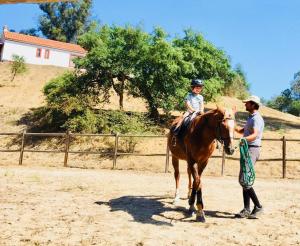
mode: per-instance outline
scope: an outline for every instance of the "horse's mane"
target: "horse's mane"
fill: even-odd
[[[227,111],[229,115],[233,115],[234,117],[234,114],[230,113],[233,111],[230,109],[222,108],[218,106],[217,107],[216,109],[212,109],[208,111],[203,114],[196,116],[191,125],[191,127],[195,127],[195,125],[202,125],[207,119],[213,115],[217,115],[218,113],[223,118]],[[173,126],[177,124],[177,123],[180,119],[180,117],[177,117],[171,124],[171,126]]]
[[[201,126],[202,125],[206,123],[209,117],[214,116],[220,115],[220,119],[224,118],[227,113],[230,117],[233,117],[234,115],[230,109],[223,108],[219,107],[215,108],[217,109],[212,109],[208,111],[201,115],[198,115],[194,120],[192,123],[191,127]]]

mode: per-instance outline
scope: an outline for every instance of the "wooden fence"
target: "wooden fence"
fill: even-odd
[[[4,149],[0,149],[0,152],[20,152],[19,161],[19,165],[22,165],[23,161],[23,156],[25,152],[64,153],[64,161],[63,163],[64,167],[68,167],[68,158],[69,154],[101,154],[104,152],[96,151],[70,151],[71,137],[114,137],[114,148],[113,152],[109,153],[113,158],[112,168],[116,170],[117,164],[117,160],[118,156],[123,156],[127,155],[136,156],[166,156],[165,167],[165,172],[168,172],[169,168],[170,151],[167,146],[165,153],[155,153],[151,154],[135,153],[130,153],[118,152],[119,148],[119,139],[122,138],[163,138],[167,139],[167,135],[134,135],[112,134],[80,134],[67,132],[65,133],[28,133],[25,131],[22,133],[0,133],[0,136],[17,136],[21,137],[21,145],[19,149],[14,150]],[[39,150],[27,149],[25,148],[27,136],[52,137],[61,137],[65,139],[65,145],[64,150]],[[287,161],[300,161],[300,159],[294,158],[287,158],[287,154],[286,143],[290,141],[300,142],[300,139],[288,139],[284,136],[281,138],[263,138],[263,141],[278,141],[282,142],[282,158],[276,158],[260,159],[259,161],[282,161],[282,178],[286,178],[286,165]],[[221,158],[222,162],[221,175],[224,175],[224,171],[225,163],[226,159],[235,160],[240,160],[234,157],[226,156],[225,152],[223,147],[222,155],[213,155],[212,158]]]

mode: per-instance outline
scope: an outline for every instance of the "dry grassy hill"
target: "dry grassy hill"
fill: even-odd
[[[0,65],[0,132],[14,132],[19,131],[25,127],[23,126],[17,126],[16,121],[18,121],[22,115],[30,110],[30,108],[40,107],[44,102],[44,98],[42,93],[42,89],[46,82],[64,72],[66,69],[57,67],[49,66],[40,66],[28,65],[28,70],[25,74],[17,76],[12,82],[11,80],[10,67],[9,63],[5,63],[1,62]]]

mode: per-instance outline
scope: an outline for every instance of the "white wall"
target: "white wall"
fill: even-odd
[[[3,51],[2,60],[6,60],[11,61],[12,59],[12,55],[16,54],[17,55],[22,56],[25,58],[25,62],[30,64],[45,65],[51,65],[63,67],[69,67],[70,57],[71,52],[50,48],[35,45],[27,44],[20,43],[8,40],[5,40],[4,43]],[[46,49],[50,50],[50,55],[48,60],[44,58]],[[36,54],[37,48],[41,48],[42,52],[40,57],[36,57]]]

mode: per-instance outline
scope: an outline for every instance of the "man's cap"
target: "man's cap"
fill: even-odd
[[[245,100],[242,101],[245,103],[251,101],[257,104],[257,105],[261,105],[260,98],[258,96],[252,95]]]

